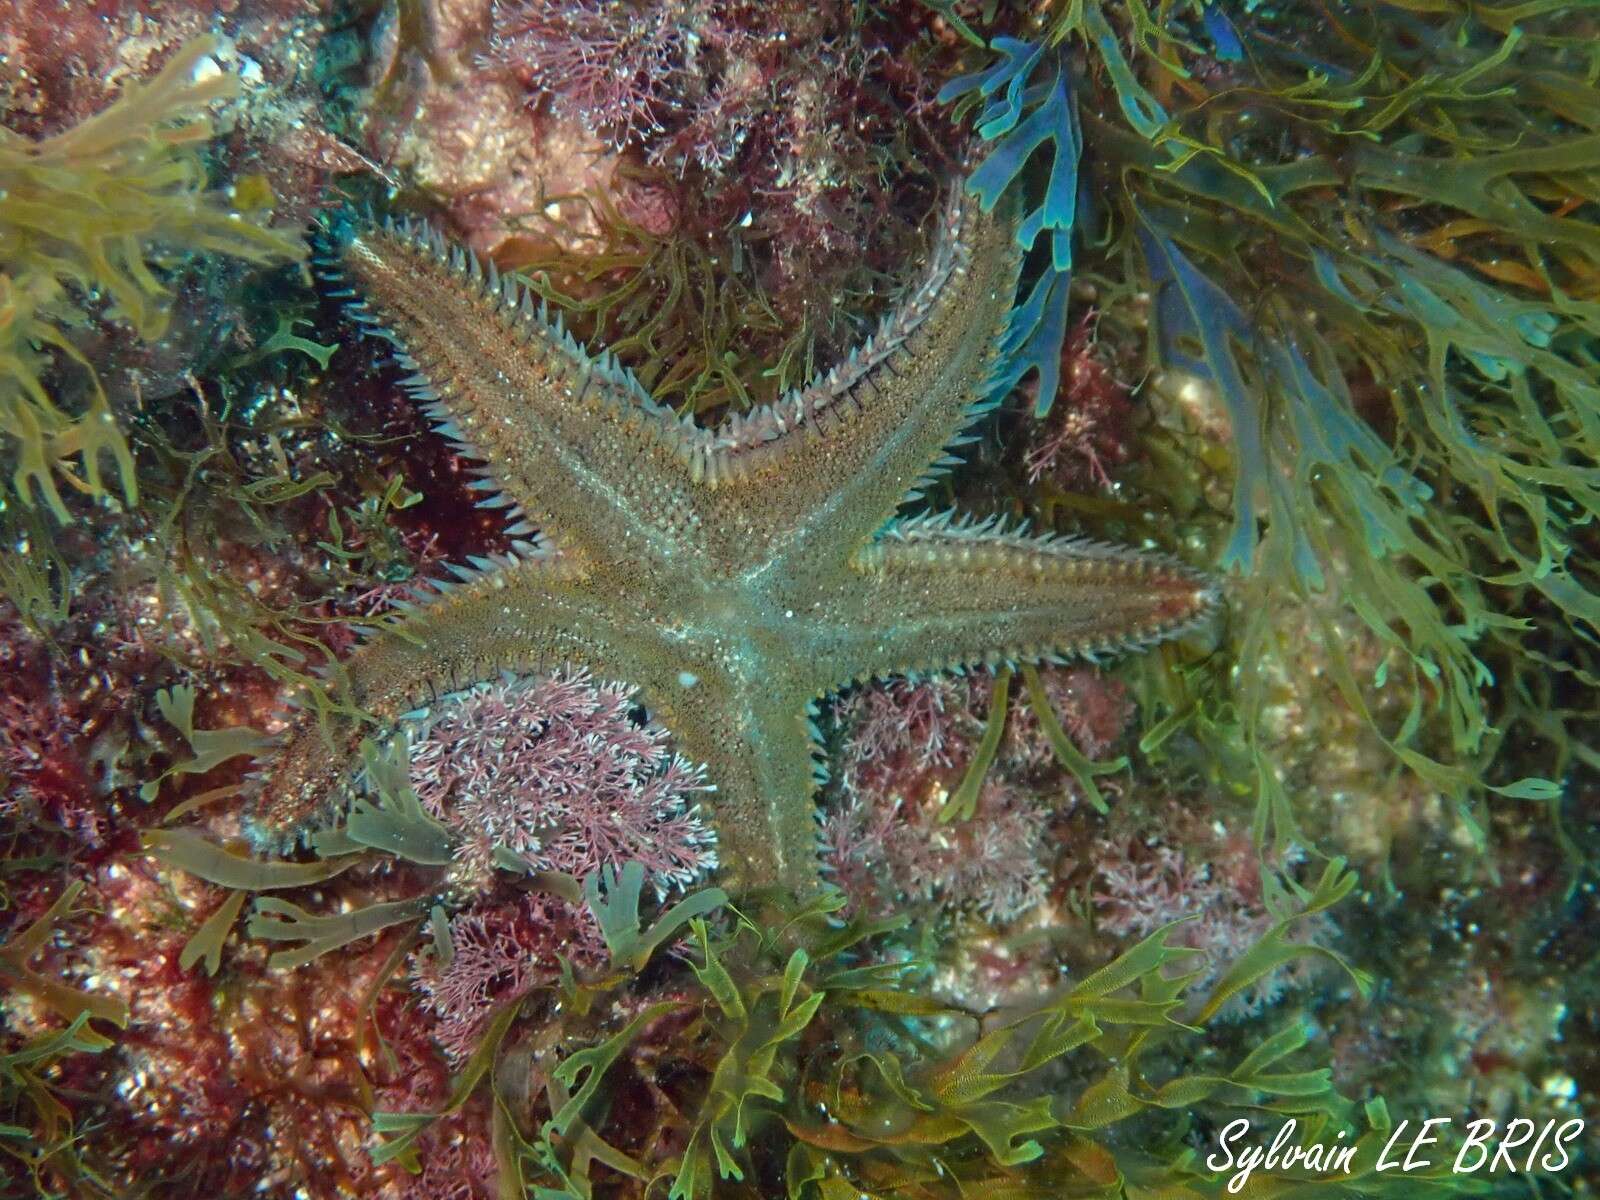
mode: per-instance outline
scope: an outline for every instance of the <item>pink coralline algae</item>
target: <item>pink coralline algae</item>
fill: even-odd
[[[909,147],[937,157],[938,144],[919,114],[932,110],[930,75],[909,65],[920,22],[899,20],[853,22],[847,6],[740,0],[504,0],[493,5],[486,51],[475,59],[479,74],[507,80],[524,95],[530,110],[577,129],[614,153],[636,155],[670,178],[691,180],[695,225],[704,232],[740,225],[754,244],[775,239],[773,287],[807,281],[840,252],[856,255],[880,241],[897,182],[889,165]]]
[[[14,695],[0,695],[0,786],[0,818],[17,819],[26,811],[57,825],[91,847],[101,845],[105,832],[103,815],[86,799],[92,787],[72,743],[78,731],[54,703],[29,703]]]
[[[903,903],[931,902],[947,910],[974,910],[992,921],[1011,921],[1043,901],[1056,852],[1051,820],[1076,808],[1077,785],[1056,760],[1054,749],[1030,703],[1013,693],[1002,738],[970,818],[941,821],[946,799],[961,785],[991,718],[992,677],[983,673],[874,683],[847,694],[834,711],[842,736],[838,801],[824,819],[822,842],[825,867],[856,908],[880,913]],[[1090,667],[1048,667],[1039,673],[1051,710],[1078,751],[1091,759],[1102,758],[1122,736],[1134,711],[1123,684]]]
[[[626,145],[645,133],[660,131],[670,109],[676,108],[688,32],[683,22],[689,6],[678,4],[634,4],[605,0],[560,5],[535,0],[523,4],[495,3],[489,63],[506,65],[533,97],[549,96],[552,110],[561,118],[575,121],[592,134]]]
[[[484,1096],[473,1096],[461,1110],[438,1118],[422,1134],[417,1145],[420,1170],[415,1176],[397,1164],[371,1171],[360,1194],[376,1196],[381,1200],[491,1200],[498,1195],[498,1168],[489,1134],[490,1119]],[[391,993],[379,1004],[378,1021],[386,1051],[382,1073],[373,1089],[379,1111],[403,1113],[435,1113],[445,1106],[451,1094],[449,1065],[435,1047],[425,1011]]]
[[[457,914],[449,920],[449,961],[442,961],[436,948],[418,954],[412,975],[426,1008],[438,1019],[431,1035],[455,1063],[463,1060],[474,1050],[487,1020],[498,1008],[559,977],[561,959],[580,967],[592,967],[604,960],[603,943],[590,913],[554,897],[534,894],[504,905],[474,908]]]
[[[1247,839],[1233,839],[1221,846],[1215,862],[1197,864],[1173,846],[1103,841],[1097,845],[1097,869],[1091,894],[1100,929],[1122,938],[1141,939],[1172,922],[1185,919],[1168,942],[1202,951],[1204,973],[1190,994],[1201,995],[1233,963],[1256,944],[1278,919],[1263,904],[1260,857]],[[1237,1018],[1258,1014],[1310,980],[1317,960],[1302,956],[1270,972],[1225,1004],[1220,1015]],[[1295,940],[1326,944],[1337,930],[1324,913],[1300,923]]]
[[[777,159],[803,156],[811,120],[826,129],[846,96],[815,97],[815,64],[796,51],[810,49],[840,58],[847,70],[832,80],[837,86],[866,73],[871,52],[855,44],[820,10],[796,23],[793,13],[727,0],[582,0],[557,4],[544,0],[494,4],[489,49],[481,65],[506,70],[527,90],[532,107],[547,104],[556,117],[573,121],[614,148],[641,147],[652,162],[679,172],[691,165],[715,172],[729,165],[747,143],[758,142]],[[803,38],[815,45],[796,47]]]
[[[469,1115],[476,1120],[457,1115],[445,1119],[425,1132],[419,1143],[421,1170],[416,1176],[406,1175],[400,1178],[395,1200],[489,1200],[498,1195],[499,1171],[492,1144],[482,1131],[488,1117],[474,1112]]]
[[[992,679],[984,671],[967,676],[943,676],[912,682],[896,678],[859,689],[840,701],[835,714],[846,735],[841,758],[845,789],[873,797],[920,794],[932,777],[957,777],[966,767],[988,721]],[[1040,676],[1051,710],[1072,742],[1089,759],[1103,758],[1123,735],[1135,712],[1123,683],[1090,666],[1041,668]],[[1034,708],[1014,685],[997,765],[1008,774],[1032,775],[1054,763],[1054,751]]]
[[[844,785],[854,792],[884,797],[913,778],[931,771],[950,768],[970,756],[970,733],[977,725],[968,709],[970,688],[964,678],[942,677],[914,683],[899,678],[859,689],[840,702],[835,715],[849,731],[843,757]]]
[[[1025,795],[993,781],[982,788],[974,815],[967,820],[941,824],[937,800],[872,802],[855,795],[827,816],[822,829],[823,863],[832,879],[856,907],[878,912],[893,908],[898,901],[934,902],[950,910],[972,909],[994,922],[1013,920],[1038,904],[1046,894],[1048,812]]]
[[[581,877],[629,862],[640,862],[659,893],[689,884],[717,865],[713,833],[690,797],[709,789],[702,768],[667,750],[668,732],[654,723],[634,719],[635,702],[629,687],[593,682],[587,672],[570,670],[547,676],[504,678],[438,702],[412,734],[411,772],[414,789],[427,811],[462,837],[460,856],[469,863],[487,865],[498,845],[521,857],[532,869],[558,871]]]

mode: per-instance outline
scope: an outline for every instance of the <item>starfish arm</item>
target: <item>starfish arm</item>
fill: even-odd
[[[812,738],[803,703],[789,704],[760,688],[718,687],[705,698],[680,697],[656,714],[675,735],[680,750],[693,760],[705,763],[716,789],[710,805],[718,835],[719,883],[733,891],[776,886],[793,895],[806,895],[818,887],[816,809],[813,800],[816,784]],[[694,705],[693,720],[683,709]]]
[[[943,514],[898,522],[856,557],[857,579],[843,585],[830,614],[831,643],[818,649],[815,668],[834,682],[900,672],[946,669],[1057,655],[1087,655],[1133,649],[1182,634],[1207,619],[1219,600],[1213,582],[1170,557],[1068,538],[1027,536],[1020,531],[1007,531],[997,522],[965,523]]]
[[[486,504],[524,513],[561,547],[592,562],[604,561],[625,546],[634,558],[680,559],[696,550],[695,488],[688,464],[698,432],[655,404],[635,378],[608,353],[590,357],[527,291],[421,224],[389,223],[364,230],[321,261],[327,274],[346,283],[357,319],[398,345],[400,364],[415,372],[405,383],[439,427],[472,457],[486,461]]]
[[[381,628],[343,663],[337,695],[349,711],[323,725],[309,709],[298,711],[267,774],[261,782],[251,822],[255,838],[265,845],[289,845],[307,832],[341,800],[361,739],[392,727],[401,715],[434,698],[493,678],[503,670],[532,673],[568,664],[587,667],[603,678],[640,682],[637,664],[660,659],[649,629],[602,595],[561,554],[527,559],[503,559],[455,584],[435,584],[441,595],[408,608],[398,624]]]
[[[974,198],[962,194],[950,208],[924,283],[886,319],[875,336],[843,362],[796,394],[719,429],[714,451],[695,467],[726,499],[750,533],[742,546],[749,562],[791,562],[819,555],[835,568],[879,528],[931,473],[955,461],[940,458],[968,423],[990,407],[989,386],[1014,296],[1020,260],[1008,211],[986,215]]]

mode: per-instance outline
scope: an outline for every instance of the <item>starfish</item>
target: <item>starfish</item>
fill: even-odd
[[[710,431],[663,408],[609,352],[590,356],[529,292],[420,223],[376,223],[329,249],[322,264],[342,277],[358,319],[396,344],[408,387],[464,453],[486,464],[476,486],[514,521],[512,553],[485,559],[365,642],[345,664],[344,698],[354,709],[391,723],[420,702],[496,676],[575,665],[637,685],[652,716],[674,732],[680,751],[706,765],[726,885],[777,885],[799,895],[817,887],[813,721],[819,697],[867,677],[1128,649],[1191,629],[1217,602],[1209,579],[1167,557],[942,513],[896,517],[931,476],[958,461],[948,453],[975,419],[993,408],[1020,263],[1011,220],[959,195],[945,210],[923,279],[849,358],[782,400]],[[336,720],[331,754],[325,726],[300,715],[264,787],[253,819],[268,835],[292,836],[327,802],[345,774],[363,722]]]

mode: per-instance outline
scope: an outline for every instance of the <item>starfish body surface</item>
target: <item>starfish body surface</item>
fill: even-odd
[[[652,716],[674,732],[680,752],[707,765],[724,879],[730,887],[776,885],[799,894],[817,886],[814,738],[816,699],[850,682],[881,675],[1129,648],[1185,631],[1211,611],[1216,594],[1209,580],[1167,557],[939,514],[895,518],[932,472],[947,468],[968,424],[991,408],[1020,264],[1011,223],[964,197],[948,207],[923,280],[851,357],[782,401],[708,431],[661,408],[611,354],[588,355],[529,293],[423,226],[389,223],[360,232],[328,256],[356,300],[357,317],[397,343],[408,386],[464,452],[484,462],[485,503],[511,509],[513,534],[545,538],[486,561],[365,643],[346,664],[347,701],[391,723],[419,702],[510,671],[530,673],[573,664],[638,686]],[[344,777],[361,725],[350,719],[331,749],[314,718],[300,717],[265,785],[254,820],[282,840],[302,831]]]

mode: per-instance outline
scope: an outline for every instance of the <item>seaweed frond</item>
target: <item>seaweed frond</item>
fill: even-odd
[[[676,1200],[770,1194],[765,1180],[786,1178],[790,1197],[902,1194],[939,1198],[983,1193],[1016,1196],[1100,1195],[1117,1178],[1142,1181],[1137,1194],[1220,1195],[1227,1182],[1158,1129],[1256,1111],[1295,1117],[1317,1129],[1352,1130],[1358,1115],[1334,1087],[1328,1067],[1294,1063],[1311,1042],[1312,1023],[1296,1017],[1222,1066],[1200,1049],[1206,1027],[1227,998],[1288,959],[1328,952],[1290,939],[1289,930],[1347,897],[1357,880],[1335,860],[1316,885],[1285,896],[1279,922],[1198,1001],[1192,950],[1176,945],[1170,924],[1042,1003],[1011,1015],[974,1013],[914,989],[927,965],[882,947],[904,921],[838,923],[839,895],[823,894],[794,910],[752,898],[747,908],[706,912],[690,921],[689,966],[697,983],[649,1006],[600,1002],[638,977],[623,971],[568,990],[557,1035],[540,1034],[539,1046],[560,1046],[559,1059],[539,1074],[551,1117],[540,1123],[508,1077],[493,1076],[496,1102],[508,1116],[497,1142],[503,1176],[548,1197],[590,1197],[596,1161]],[[691,1058],[706,1080],[697,1104],[676,1104],[672,1137],[641,1145],[618,1097],[646,1062],[663,1078],[665,1062]],[[1289,1195],[1316,1190],[1315,1171],[1275,1171],[1271,1184]],[[612,924],[636,925],[629,888],[614,889]],[[1360,1144],[1369,1158],[1380,1143],[1385,1112],[1370,1112]],[[1364,996],[1372,980],[1335,958]],[[1422,1182],[1447,1194],[1453,1182],[1437,1173]],[[379,1149],[387,1157],[409,1134],[396,1122],[401,1138]],[[1350,1195],[1380,1194],[1365,1180]]]
[[[983,102],[975,118],[978,136],[994,146],[971,173],[967,189],[980,198],[984,211],[992,211],[1004,193],[1013,187],[1038,152],[1045,149],[1051,165],[1042,197],[1028,207],[1016,231],[1017,244],[1031,251],[1041,233],[1049,232],[1049,257],[1028,295],[1010,319],[1001,345],[1002,355],[991,383],[992,395],[1003,396],[1031,372],[1038,376],[1035,416],[1048,414],[1060,385],[1060,361],[1067,330],[1073,239],[1079,209],[1079,167],[1083,141],[1067,57],[1042,44],[998,36],[992,44],[1000,59],[985,70],[956,79],[939,91],[940,102],[957,102],[957,110],[976,99]]]
[[[1268,691],[1261,664],[1282,661],[1288,622],[1306,623],[1343,708],[1358,714],[1412,775],[1452,799],[1469,828],[1487,795],[1560,806],[1562,778],[1530,754],[1514,762],[1509,727],[1533,730],[1556,763],[1574,762],[1583,737],[1570,696],[1600,672],[1593,543],[1600,501],[1592,464],[1600,454],[1600,391],[1594,383],[1600,292],[1595,85],[1588,44],[1573,22],[1582,5],[1448,11],[1361,1],[1347,6],[1326,38],[1312,9],[1185,2],[1158,8],[1096,0],[1056,0],[998,25],[989,47],[942,95],[975,106],[986,150],[974,187],[1044,190],[1024,232],[1036,235],[1071,214],[1078,226],[1076,273],[1110,323],[1147,342],[1153,393],[1170,386],[1206,432],[1170,454],[1149,441],[1136,474],[1151,497],[1191,512],[1184,537],[1213,546],[1239,591],[1237,634],[1212,661],[1235,680],[1216,697],[1232,714],[1191,707],[1187,719],[1210,750],[1243,739],[1261,827],[1293,825],[1280,768],[1258,739]],[[1057,376],[1034,354],[1066,319],[1067,297],[1049,268],[1019,307],[998,388],[1037,368],[1041,411]],[[1336,625],[1369,646],[1365,668],[1351,660]],[[1075,210],[1059,177],[1077,145]],[[1059,73],[1075,103],[1063,106],[1052,89]]]
[[[92,363],[74,343],[69,329],[84,320],[85,305],[102,300],[106,317],[126,322],[141,339],[159,338],[165,329],[169,311],[159,272],[173,254],[220,253],[260,263],[297,259],[304,253],[299,239],[258,226],[229,210],[220,192],[208,191],[199,148],[214,134],[207,106],[234,93],[238,80],[218,70],[209,56],[215,43],[203,37],[182,48],[152,80],[131,86],[107,110],[57,135],[35,142],[0,127],[0,421],[13,444],[12,488],[25,505],[44,504],[62,523],[70,519],[58,484],[94,497],[106,494],[101,460],[110,459],[126,503],[136,503],[138,491],[132,455]],[[75,412],[46,386],[52,352],[73,363],[84,377],[88,400]]]

